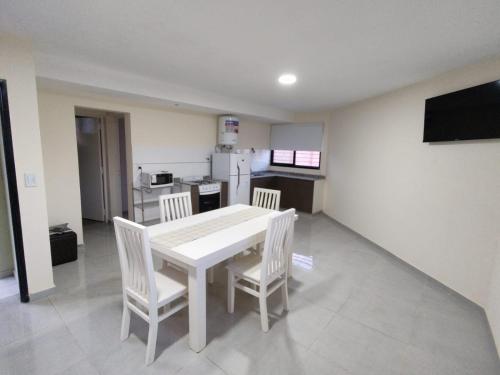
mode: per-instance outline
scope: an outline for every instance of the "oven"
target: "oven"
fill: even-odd
[[[199,200],[199,213],[204,212],[220,208],[221,204],[221,183],[213,181],[203,181],[198,184]]]
[[[192,195],[193,203],[195,206],[197,199],[199,213],[217,209],[221,207],[221,182],[205,179],[184,179],[182,183],[183,186],[182,191],[190,191]]]
[[[208,192],[204,193],[200,192],[199,197],[199,211],[200,213],[220,208],[220,191],[216,192]]]

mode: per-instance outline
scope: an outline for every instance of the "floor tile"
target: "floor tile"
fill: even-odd
[[[48,299],[44,299],[25,304],[20,303],[17,297],[11,299],[11,302],[0,305],[0,346],[6,345],[24,338],[32,336],[43,329],[55,327],[62,324],[62,320],[54,307]]]
[[[14,276],[10,276],[8,277],[0,278],[0,300],[5,298],[8,297],[14,296],[19,294],[19,288],[18,283],[15,277]]]
[[[42,331],[30,338],[22,340],[0,348],[0,373],[7,375],[14,374],[47,375],[59,373],[84,359],[84,354],[65,326],[59,326],[58,328]]]
[[[374,294],[370,289],[358,288],[351,296],[339,312],[339,314],[350,319],[366,325],[403,342],[409,343],[416,323],[416,312],[418,303],[399,298],[389,293]]]
[[[317,341],[312,345],[311,350],[315,353],[354,374],[398,374],[398,367],[396,365],[404,353],[405,344],[391,338],[371,328],[341,316],[337,316],[330,324]]]
[[[100,375],[96,368],[90,364],[90,362],[86,359],[83,360],[73,365],[66,369],[61,372],[57,373],[57,375]]]

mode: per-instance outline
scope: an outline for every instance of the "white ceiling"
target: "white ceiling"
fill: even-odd
[[[334,107],[391,90],[500,53],[500,1],[496,0],[342,0],[262,0],[246,1],[224,0],[107,0],[61,1],[56,0],[18,1],[0,0],[0,30],[34,39],[35,53],[71,59],[213,93],[290,111],[309,111]],[[294,72],[299,78],[294,87],[281,87],[275,82],[281,72]]]

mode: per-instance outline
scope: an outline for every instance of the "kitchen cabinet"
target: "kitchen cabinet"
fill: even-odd
[[[192,207],[192,211],[193,215],[199,213],[199,191],[198,186],[194,185],[192,186],[190,186],[191,202]]]
[[[310,213],[312,213],[314,188],[314,181],[310,180],[295,179],[293,178],[277,176],[274,182],[276,189],[281,191],[281,199],[280,206],[284,208],[294,208],[299,211]]]
[[[221,184],[221,197],[220,199],[221,207],[226,207],[228,204],[228,182],[224,181],[222,181]]]
[[[253,195],[253,189],[257,187],[277,190],[281,190],[280,207],[283,208],[295,208],[296,210],[308,213],[313,213],[314,203],[315,181],[284,176],[272,176],[268,177],[251,178],[251,200]]]

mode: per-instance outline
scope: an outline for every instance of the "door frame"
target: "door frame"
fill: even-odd
[[[12,136],[9,110],[7,90],[7,84],[6,80],[0,79],[0,103],[1,129],[2,133],[5,162],[8,187],[7,185],[10,207],[10,217],[12,226],[14,247],[15,259],[17,271],[17,278],[19,286],[20,302],[29,302],[29,294],[25,261],[21,218],[19,204],[19,199],[15,163]]]
[[[113,115],[122,118],[123,122],[124,138],[125,144],[120,146],[125,154],[125,173],[127,182],[126,185],[126,191],[121,191],[122,196],[126,197],[128,209],[128,220],[134,220],[134,205],[133,200],[134,196],[133,187],[133,165],[132,156],[131,133],[131,124],[130,113],[112,109],[103,109],[83,106],[75,104],[74,109],[75,117],[91,117],[96,119],[100,119],[102,127],[102,141],[101,143],[104,178],[103,182],[105,206],[105,222],[112,223],[113,217],[110,206],[109,193],[108,153],[107,134],[107,127],[106,115]]]

